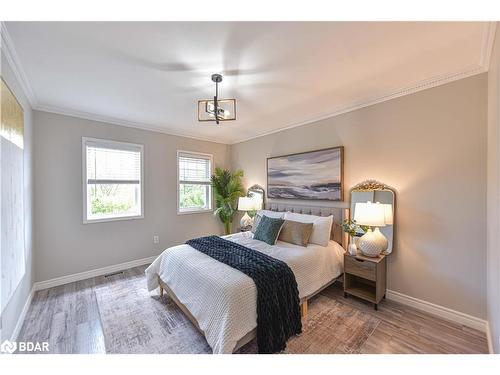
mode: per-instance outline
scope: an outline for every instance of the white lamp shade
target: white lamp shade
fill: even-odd
[[[238,203],[238,210],[243,211],[249,211],[260,210],[262,207],[262,200],[258,198],[244,197],[240,197]]]
[[[240,197],[238,203],[238,210],[243,211],[247,211],[252,210],[252,199],[249,197]]]
[[[373,226],[378,227],[386,225],[385,218],[385,210],[384,205],[377,203],[365,202],[367,203],[356,203],[355,206],[354,220],[355,220],[357,224],[362,225]]]
[[[263,207],[263,201],[261,197],[259,196],[253,196],[255,197],[251,197],[252,201],[252,210],[257,211],[257,210],[261,210]]]
[[[393,225],[393,211],[392,204],[383,204],[384,208],[385,224],[388,225]]]

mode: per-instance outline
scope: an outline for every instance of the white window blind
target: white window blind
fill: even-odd
[[[185,182],[210,183],[211,169],[210,167],[211,161],[209,156],[196,156],[188,154],[181,153],[178,160],[179,166],[179,180]]]
[[[188,213],[201,212],[211,210],[211,181],[212,155],[192,152],[178,151],[177,157],[178,177],[178,213]]]
[[[124,150],[108,148],[96,145],[87,144],[87,175],[88,183],[114,183],[118,184],[127,183],[140,183],[141,150]]]
[[[143,187],[142,178],[143,146],[134,144],[90,138],[82,138],[84,162],[84,223],[101,221],[118,220],[130,218],[143,218]]]

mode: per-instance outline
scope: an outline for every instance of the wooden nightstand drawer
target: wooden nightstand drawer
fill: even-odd
[[[365,260],[347,256],[344,259],[344,266],[345,272],[351,274],[370,280],[375,281],[376,279],[376,263]]]
[[[359,254],[354,257],[344,254],[344,296],[347,298],[350,294],[373,303],[376,311],[378,308],[378,303],[385,297],[386,289],[386,277],[387,267],[386,256],[382,255],[376,258],[372,258]]]

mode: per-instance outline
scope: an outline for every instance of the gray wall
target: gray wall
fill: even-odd
[[[36,142],[34,149],[34,180],[35,224],[34,241],[36,245],[36,280],[40,281],[157,255],[165,248],[181,243],[190,238],[209,233],[222,233],[222,227],[212,213],[176,215],[176,153],[178,149],[212,153],[215,165],[225,166],[228,159],[229,146],[225,145],[102,123],[66,116],[34,111],[35,130],[34,135]],[[83,136],[144,144],[145,176],[145,219],[86,224],[82,224],[82,163],[81,140]],[[153,244],[153,235],[160,235],[160,245]]]
[[[32,235],[32,216],[33,211],[32,200],[32,177],[33,173],[32,169],[33,127],[32,111],[29,103],[22,89],[6,59],[2,52],[1,61],[1,75],[23,108],[24,112],[24,181],[25,235],[26,272],[24,276],[12,297],[2,313],[1,320],[2,325],[0,342],[6,339],[10,339],[22,310],[30,293],[33,282],[33,258]]]
[[[395,248],[389,259],[388,284],[389,289],[481,318],[486,318],[486,157],[487,75],[482,74],[317,122],[236,144],[231,147],[231,166],[245,170],[245,186],[256,183],[266,186],[266,157],[281,155],[341,145],[345,147],[345,193],[348,200],[348,189],[364,179],[375,178],[397,189],[396,204]]]
[[[488,159],[487,210],[487,314],[490,325],[493,349],[496,353],[500,353],[500,239],[500,225],[499,221],[500,207],[499,194],[500,196],[500,183],[499,179],[500,173],[500,138],[500,118],[499,114],[500,106],[500,98],[499,94],[500,86],[500,35],[497,33],[492,54],[488,76]]]

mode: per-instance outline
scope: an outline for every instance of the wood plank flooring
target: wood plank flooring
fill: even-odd
[[[129,269],[120,274],[106,278],[101,276],[40,291],[35,294],[18,339],[20,341],[49,341],[50,353],[106,353],[104,338],[94,287],[113,281],[123,280],[143,274],[146,266]],[[322,291],[321,295],[338,300],[364,312],[374,315],[381,321],[361,348],[362,353],[488,353],[485,333],[453,323],[389,300],[382,301],[378,311],[374,311],[371,305],[352,297],[345,299],[340,284],[336,283]]]

